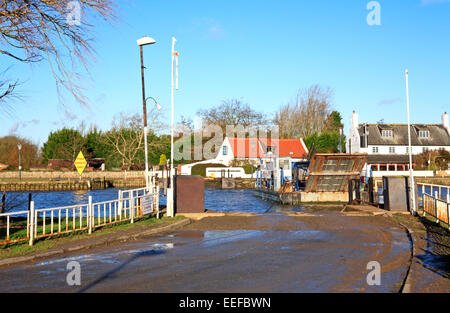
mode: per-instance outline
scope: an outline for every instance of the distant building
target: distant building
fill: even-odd
[[[233,161],[237,161],[248,162],[258,166],[261,160],[264,165],[273,162],[273,158],[278,157],[280,166],[290,176],[292,162],[298,162],[306,159],[308,155],[308,150],[302,139],[277,139],[255,138],[234,138],[226,137],[223,142],[215,158],[195,163],[183,165],[181,172],[185,175],[190,175],[192,167],[198,164],[222,164],[227,167],[231,165]]]
[[[354,110],[351,120],[351,126],[346,146],[347,153],[368,153],[368,164],[372,170],[379,171],[396,171],[409,170],[409,157],[408,124],[360,124],[358,120],[358,115]],[[442,116],[441,124],[411,124],[411,138],[412,154],[416,155],[426,151],[444,149],[450,152],[450,131],[448,114],[444,113]]]
[[[54,159],[49,159],[47,169],[50,170],[75,170],[74,161],[70,160]],[[86,159],[87,163],[86,169],[87,171],[100,170],[104,170],[105,166],[105,159],[96,158],[94,159]]]

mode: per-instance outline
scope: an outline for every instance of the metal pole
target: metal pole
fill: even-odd
[[[409,74],[407,69],[405,73],[406,77],[406,90],[407,108],[408,128],[409,160],[410,184],[410,188],[411,192],[410,192],[412,207],[412,214],[415,215],[417,214],[416,209],[415,189],[415,185],[413,169],[412,153],[411,134],[410,112],[409,93],[409,85],[408,76]]]
[[[176,38],[172,36],[172,64],[171,87],[171,155],[170,178],[170,188],[172,192],[170,194],[171,198],[170,207],[167,213],[168,217],[174,217],[174,184],[173,173],[174,165],[173,161],[174,157],[174,66],[175,48]]]
[[[29,229],[29,246],[33,246],[34,242],[34,238],[35,232],[34,233],[35,227],[35,212],[34,201],[31,201],[30,205],[29,218],[30,224],[28,225]]]
[[[19,153],[19,180],[21,180],[21,147],[20,143],[18,147]]]
[[[93,226],[93,211],[92,200],[92,196],[89,196],[88,199],[88,206],[87,211],[88,211],[87,215],[88,223],[87,221],[88,227],[88,233],[91,234],[92,234]]]
[[[142,86],[143,108],[143,114],[144,132],[144,136],[145,158],[145,175],[146,187],[148,193],[148,153],[147,132],[147,114],[146,105],[145,86],[144,73],[143,52],[143,47],[141,44],[140,49],[141,73],[142,82]]]

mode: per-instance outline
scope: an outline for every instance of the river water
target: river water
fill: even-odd
[[[262,213],[286,211],[303,211],[303,208],[298,206],[282,206],[270,201],[267,201],[255,196],[252,189],[243,189],[225,190],[210,188],[205,188],[205,209],[218,212],[241,212]],[[93,203],[117,199],[119,189],[107,189],[105,190],[62,191],[44,192],[31,192],[36,209],[53,208],[88,203],[88,197],[92,195]],[[15,208],[11,211],[20,211],[27,210],[28,196],[29,192],[9,192],[7,195],[7,202],[15,203]],[[160,204],[166,205],[166,198],[161,195],[160,200]]]
[[[291,212],[303,212],[309,210],[301,206],[284,206],[256,197],[251,189],[239,189],[225,190],[213,188],[205,188],[205,209],[218,212],[237,212],[260,213],[273,213],[290,211]],[[119,189],[107,189],[105,190],[97,190],[37,192],[31,192],[36,209],[51,208],[75,205],[88,203],[88,197],[92,195],[93,203],[117,199]],[[27,210],[28,196],[29,192],[9,192],[7,195],[7,202],[14,204],[15,208],[11,211],[20,211]],[[166,198],[161,195],[159,204],[166,205]],[[445,198],[447,194],[447,190],[443,189],[441,195]],[[428,186],[425,192],[430,193],[432,192]],[[419,197],[422,197],[422,191],[419,187]]]

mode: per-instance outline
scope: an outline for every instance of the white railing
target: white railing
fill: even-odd
[[[54,208],[39,209],[35,209],[33,213],[34,237],[36,239],[44,237],[87,229],[87,221],[89,210],[89,204],[82,204],[78,205]]]
[[[417,183],[419,194],[423,195],[427,193],[429,195],[436,195],[436,192],[438,198],[443,200],[447,200],[447,202],[450,202],[450,186],[432,184],[424,183]]]
[[[423,195],[423,215],[429,214],[435,218],[437,223],[442,222],[448,225],[450,230],[450,202],[445,200],[439,199],[437,192],[436,191],[435,196],[425,193]]]
[[[0,226],[0,245],[8,243],[12,243],[21,241],[25,241],[29,239],[29,235],[30,227],[29,229],[30,221],[30,216],[29,211],[17,211],[19,212],[1,213],[0,215],[1,223],[6,223],[6,228]],[[23,236],[20,238],[15,237],[14,234],[15,233],[11,234],[11,230],[19,230],[24,228],[25,226],[27,231],[26,236],[27,237]],[[13,235],[13,237],[11,240],[11,235]]]
[[[86,231],[92,233],[96,228],[126,221],[134,222],[135,218],[144,216],[143,201],[144,197],[148,196],[152,197],[152,213],[156,213],[157,218],[159,218],[159,187],[152,187],[152,193],[147,193],[145,188],[123,191],[119,191],[119,198],[115,200],[93,203],[90,195],[87,204],[81,204],[63,207],[35,209],[33,200],[30,204],[30,210],[17,212],[5,213],[0,214],[0,219],[6,221],[6,227],[0,225],[0,245],[5,244],[29,240],[30,245],[33,245],[35,239],[69,233],[71,232]],[[18,232],[19,235],[11,234],[11,231]]]

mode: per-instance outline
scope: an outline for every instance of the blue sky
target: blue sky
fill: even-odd
[[[450,100],[447,92],[450,86],[450,0],[381,0],[381,26],[369,26],[366,21],[368,0],[326,0],[304,1],[232,0],[152,1],[124,0],[119,2],[120,23],[113,25],[98,23],[95,29],[96,61],[89,64],[92,76],[85,84],[91,103],[89,108],[85,108],[68,99],[65,105],[70,111],[69,117],[58,102],[55,85],[47,62],[31,67],[18,64],[1,55],[1,69],[12,66],[8,72],[9,76],[17,76],[24,82],[20,89],[23,99],[12,104],[14,109],[10,116],[1,115],[0,136],[14,133],[42,144],[50,132],[66,126],[76,126],[83,120],[88,124],[94,124],[103,129],[109,128],[113,117],[121,112],[140,113],[142,109],[139,56],[136,40],[146,34],[157,40],[157,44],[143,48],[146,68],[146,92],[163,104],[165,121],[170,122],[170,64],[171,36],[177,37],[177,49],[180,53],[180,89],[176,95],[176,121],[183,115],[194,119],[198,109],[216,106],[224,99],[237,98],[249,103],[253,108],[271,115],[281,105],[293,99],[299,89],[315,84],[332,87],[334,91],[334,108],[343,115],[347,133],[352,110],[359,112],[361,122],[375,122],[383,119],[387,123],[406,123],[404,70],[408,67],[410,75],[411,118],[413,122],[428,123],[440,123],[440,116],[445,111],[450,111]]]

